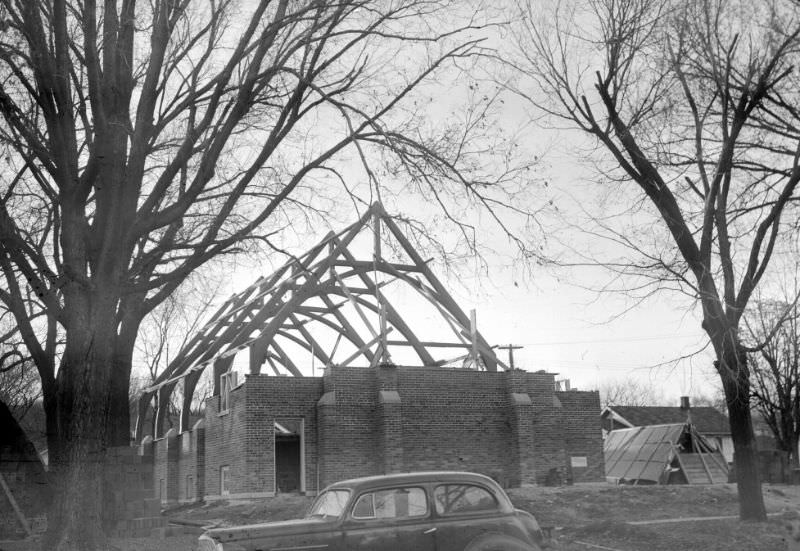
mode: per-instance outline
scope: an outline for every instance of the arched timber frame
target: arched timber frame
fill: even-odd
[[[213,365],[214,395],[219,393],[220,377],[230,369],[235,354],[247,348],[250,354],[250,373],[258,374],[265,363],[277,374],[302,375],[301,371],[280,345],[277,336],[306,350],[326,367],[345,366],[362,357],[372,367],[391,362],[390,347],[411,347],[423,366],[437,367],[463,360],[491,371],[507,367],[477,330],[474,324],[453,299],[380,204],[375,202],[356,223],[337,233],[331,233],[306,253],[286,263],[269,277],[259,279],[249,287],[226,301],[199,332],[195,334],[149,388],[140,397],[136,430],[136,440],[141,439],[144,420],[150,406],[154,407],[153,432],[157,438],[163,435],[164,414],[171,394],[179,382],[183,380],[184,394],[179,430],[188,430],[192,395],[203,370]],[[452,330],[455,339],[450,342],[420,340],[381,291],[382,287],[395,281],[404,282],[432,304]],[[305,326],[311,322],[321,324],[337,333],[337,344],[343,338],[357,350],[345,360],[333,362],[334,351],[326,351]],[[375,234],[372,260],[358,260],[349,247],[355,237],[367,228]],[[381,254],[381,230],[385,229],[411,261],[404,264],[386,261]],[[346,304],[351,306],[371,333],[366,337],[361,335],[341,309]],[[447,360],[434,360],[431,348],[461,349],[461,355]],[[365,313],[377,314],[380,327],[373,327]],[[379,272],[389,277],[388,281],[378,282],[374,276]],[[319,299],[324,306],[306,304],[310,299]]]

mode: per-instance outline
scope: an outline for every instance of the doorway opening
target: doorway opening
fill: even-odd
[[[276,492],[287,493],[305,492],[305,477],[303,423],[303,419],[277,419],[274,423],[275,445],[275,484]]]

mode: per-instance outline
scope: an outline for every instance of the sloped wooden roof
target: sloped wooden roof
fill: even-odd
[[[651,425],[615,430],[608,434],[604,443],[604,454],[606,477],[614,481],[665,483],[669,482],[669,469],[679,468],[683,473],[686,483],[715,483],[727,481],[727,466],[720,452],[707,442],[693,425],[685,423]],[[691,449],[683,448],[689,441]]]
[[[634,427],[682,423],[687,421],[687,410],[676,407],[648,406],[609,406],[608,408],[627,421]],[[708,435],[730,434],[730,429],[727,417],[713,407],[704,406],[690,408],[691,421],[699,432]]]
[[[656,483],[661,482],[662,476],[673,453],[673,449],[685,428],[683,424],[670,424],[615,430],[608,434],[604,443],[606,477],[621,480],[643,480]]]

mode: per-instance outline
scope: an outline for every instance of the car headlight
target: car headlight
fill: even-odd
[[[199,544],[198,551],[224,551],[223,546],[221,542],[217,542],[211,538],[204,534],[199,537]]]

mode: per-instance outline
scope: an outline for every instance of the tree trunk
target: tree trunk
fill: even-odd
[[[113,309],[109,309],[110,315],[100,315],[96,309],[87,318],[91,323],[70,334],[58,375],[58,442],[51,456],[51,469],[55,483],[55,496],[48,519],[48,530],[42,542],[42,548],[49,551],[91,551],[107,548],[102,523],[104,507],[104,464],[106,451],[114,428],[112,404],[116,398],[113,392],[115,332]]]
[[[112,366],[111,383],[111,409],[109,413],[111,426],[109,427],[108,446],[127,446],[131,445],[130,383],[133,350],[135,341],[128,342],[118,339]]]
[[[722,378],[728,411],[730,427],[734,446],[734,461],[739,501],[740,520],[766,521],[767,517],[761,489],[761,484],[756,443],[751,418],[749,373],[746,354],[738,343],[734,342],[723,347],[718,369]]]
[[[102,519],[104,486],[103,465],[103,453],[97,449],[96,440],[83,433],[82,438],[75,438],[68,442],[62,443],[62,456],[51,462],[52,478],[55,484],[55,498],[48,515],[48,529],[42,542],[42,549],[49,551],[69,551],[105,549],[105,535],[102,528]]]

